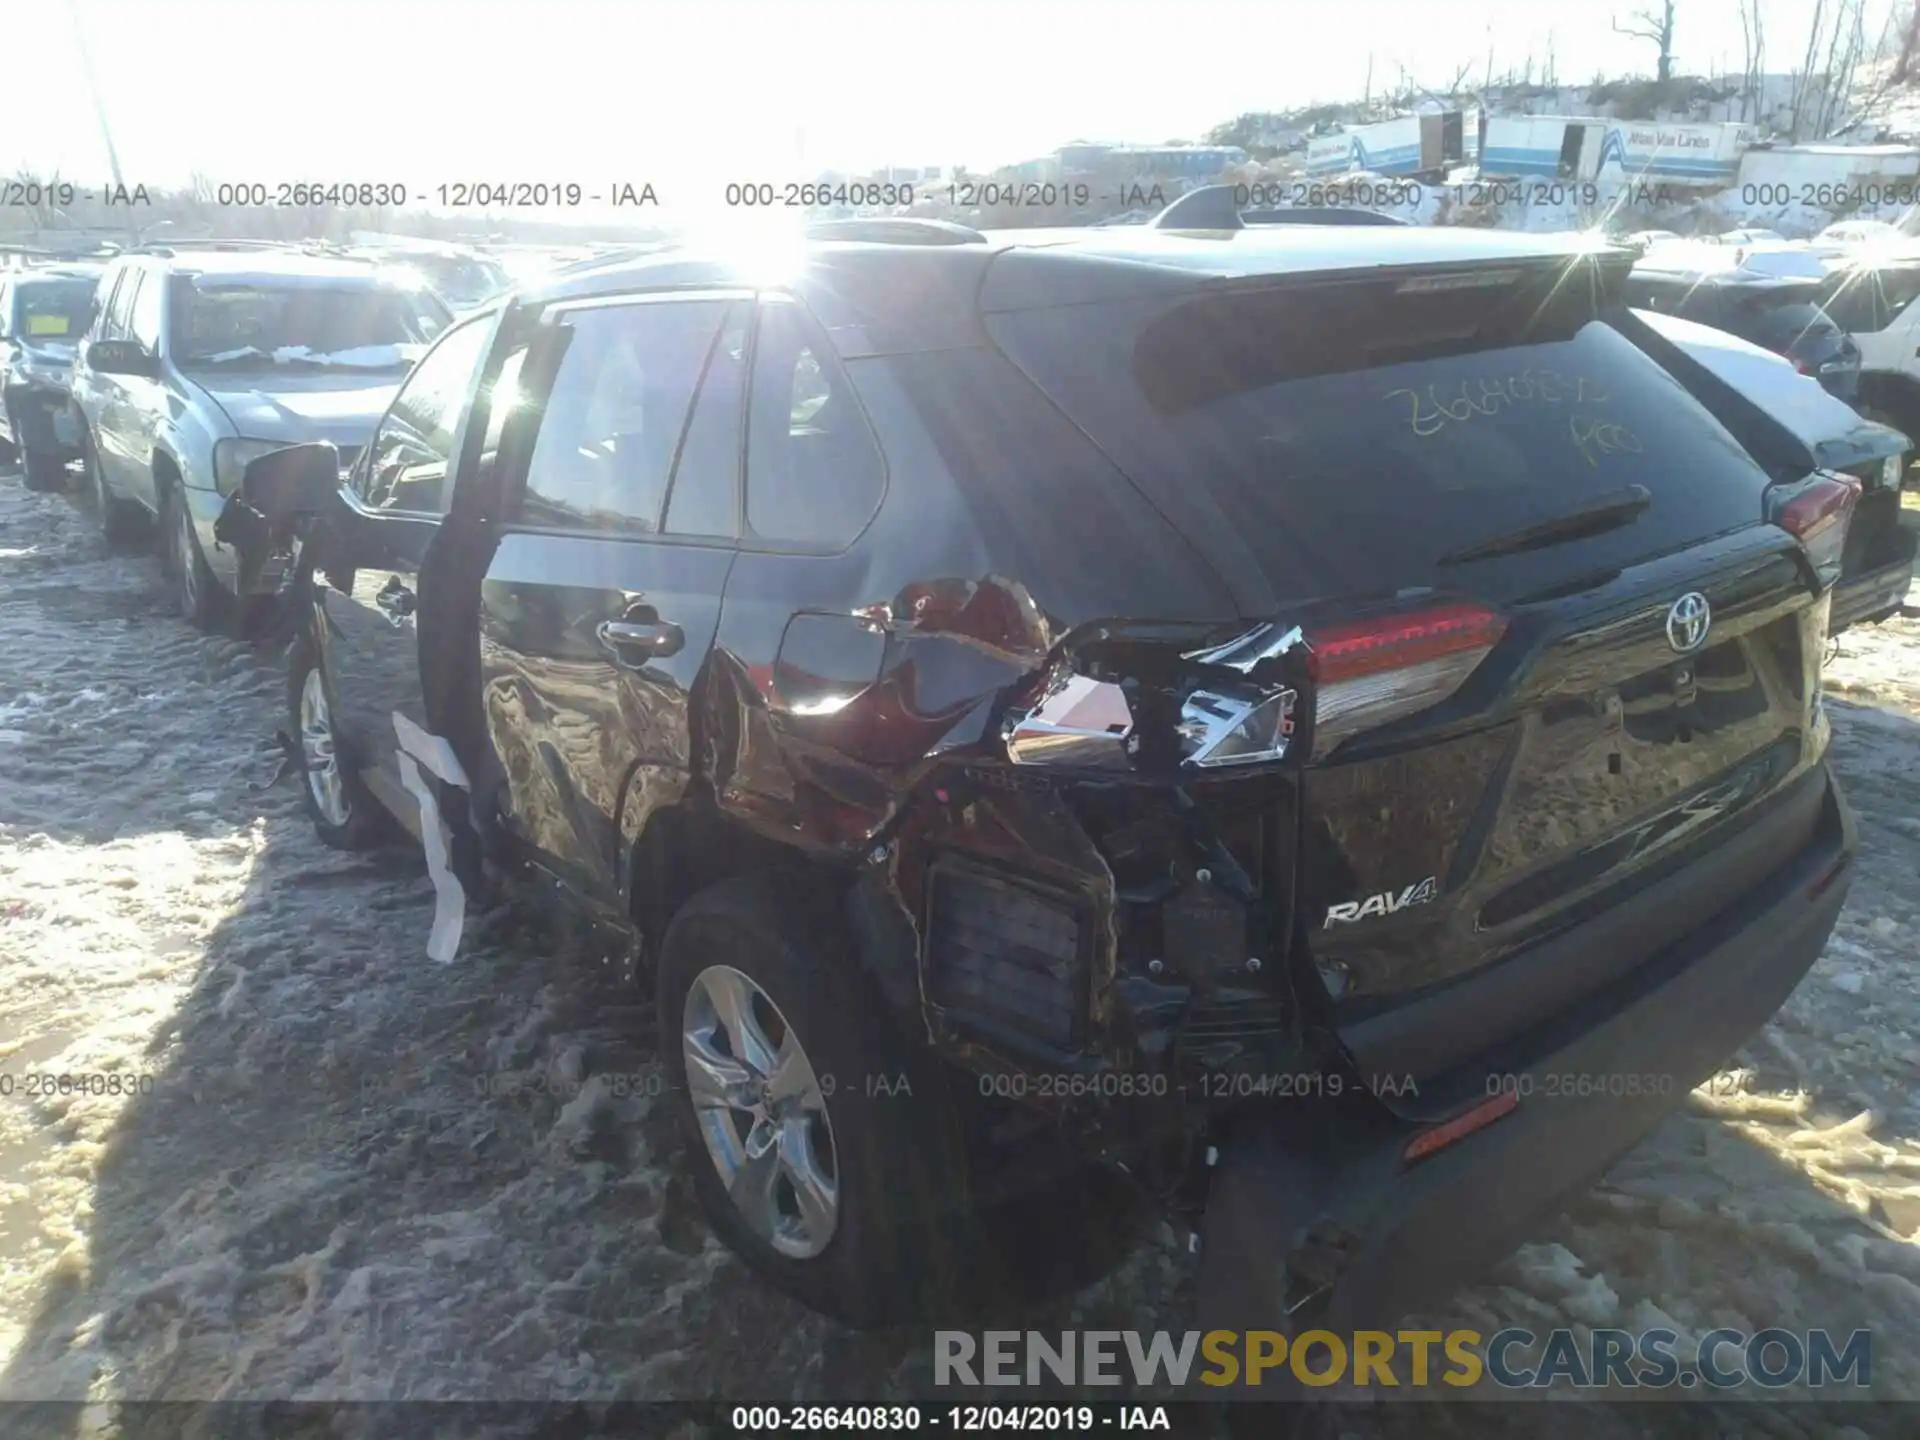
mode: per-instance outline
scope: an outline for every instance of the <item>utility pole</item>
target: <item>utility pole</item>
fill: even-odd
[[[102,133],[116,191],[125,191],[124,183],[106,114],[95,79],[76,0],[67,1],[84,76]],[[138,231],[129,224],[129,236],[138,244]]]

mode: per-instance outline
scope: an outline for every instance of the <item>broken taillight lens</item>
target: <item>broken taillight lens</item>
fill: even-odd
[[[1849,522],[1862,488],[1859,480],[1829,472],[1821,472],[1791,487],[1777,487],[1768,493],[1768,520],[1799,538],[1823,587],[1831,586],[1839,577]]]
[[[1315,683],[1314,733],[1316,753],[1321,753],[1348,736],[1424,710],[1453,694],[1505,634],[1507,620],[1483,606],[1463,602],[1312,628],[1308,633],[1308,672]]]
[[[1288,688],[1269,693],[1250,690],[1196,690],[1183,703],[1180,733],[1182,762],[1199,769],[1273,761],[1284,757],[1294,729],[1295,692]]]

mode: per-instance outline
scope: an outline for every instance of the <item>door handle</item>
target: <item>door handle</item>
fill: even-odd
[[[678,625],[655,618],[650,620],[628,619],[602,622],[595,631],[601,646],[611,653],[617,663],[627,668],[641,669],[648,660],[666,658],[678,653],[685,644],[684,632]]]

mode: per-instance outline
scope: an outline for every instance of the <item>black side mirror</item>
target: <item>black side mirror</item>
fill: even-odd
[[[238,493],[245,503],[272,522],[319,514],[338,492],[342,480],[338,449],[328,442],[314,442],[290,446],[261,456],[245,465]]]
[[[134,341],[118,340],[99,340],[88,346],[86,356],[88,366],[97,373],[155,378],[159,373],[159,360]]]

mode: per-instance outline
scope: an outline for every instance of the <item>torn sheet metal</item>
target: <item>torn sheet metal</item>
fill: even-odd
[[[443,783],[470,790],[468,779],[449,743],[442,737],[430,734],[398,711],[392,719],[400,748],[398,767],[402,782],[418,803],[423,848],[436,895],[435,913],[427,944],[428,956],[441,964],[449,963],[457,954],[464,927],[466,892],[450,863],[451,836],[430,783],[422,773],[422,766]]]

